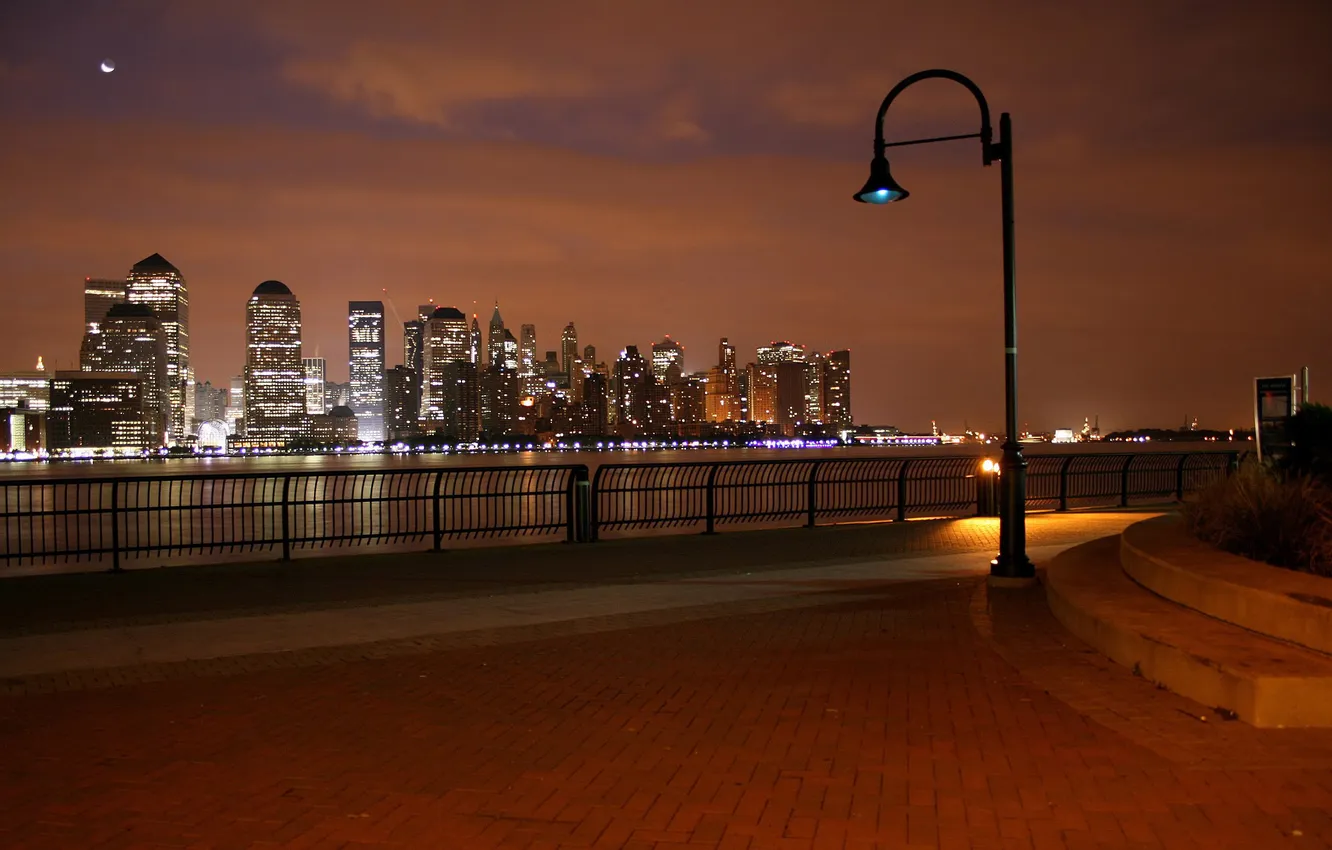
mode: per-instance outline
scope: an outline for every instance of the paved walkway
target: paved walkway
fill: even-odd
[[[270,568],[166,571],[6,584],[0,658],[34,657],[36,641],[79,641],[99,669],[51,673],[54,655],[7,681],[0,707],[0,846],[29,848],[230,847],[797,848],[942,847],[1332,847],[1332,732],[1253,729],[1150,686],[1077,644],[1053,622],[1036,591],[987,591],[982,577],[996,530],[991,520],[965,520],[443,555],[428,564],[365,559],[325,563],[330,587],[316,583],[318,564],[290,566],[287,593],[273,594],[279,575]],[[1034,552],[1115,531],[1135,515],[1089,514],[1032,519]],[[205,624],[251,641],[212,659],[193,657],[212,640],[181,637]],[[166,655],[149,663],[123,664],[112,638],[118,633]],[[210,601],[198,587],[228,588]]]

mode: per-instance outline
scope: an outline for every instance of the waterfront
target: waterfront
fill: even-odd
[[[593,472],[601,465],[624,463],[665,463],[803,459],[884,458],[999,457],[999,444],[962,443],[919,447],[874,446],[786,449],[755,448],[645,449],[589,451],[559,450],[432,453],[358,453],[295,455],[174,457],[145,459],[32,461],[0,463],[0,480],[30,478],[68,479],[216,474],[349,472],[450,467],[462,468],[584,464]],[[1131,442],[1035,443],[1023,445],[1024,453],[1031,458],[1043,455],[1226,451],[1252,451],[1252,442],[1238,440],[1226,442]]]

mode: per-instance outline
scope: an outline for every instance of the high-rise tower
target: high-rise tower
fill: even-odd
[[[350,407],[357,417],[359,440],[381,442],[384,438],[384,400],[383,389],[385,358],[385,338],[384,307],[382,301],[350,301],[348,307],[349,349],[349,370],[351,390]]]
[[[112,279],[97,279],[86,276],[84,290],[84,303],[85,333],[96,333],[102,321],[111,307],[126,300],[127,281]]]
[[[192,376],[190,365],[188,289],[185,280],[177,268],[159,254],[155,253],[133,265],[127,277],[125,290],[127,302],[147,305],[161,322],[165,340],[167,360],[167,388],[170,405],[168,429],[168,443],[173,444],[184,442],[188,433],[187,409],[192,401],[186,396]]]
[[[302,329],[300,304],[286,285],[279,281],[269,280],[256,287],[246,307],[247,346],[245,371],[244,410],[246,438],[277,446],[285,445],[300,436],[306,423],[306,403],[301,346]]]
[[[487,341],[486,366],[501,366],[504,361],[504,326],[497,301],[489,324]]]
[[[161,324],[152,310],[143,304],[120,303],[111,307],[97,324],[97,331],[86,334],[80,369],[84,372],[131,373],[140,379],[144,426],[144,446],[159,447],[165,444],[170,407],[167,389],[167,361],[165,335]]]
[[[661,342],[653,343],[651,347],[652,357],[652,372],[656,380],[660,383],[666,383],[668,369],[674,364],[682,374],[684,370],[684,348],[667,334]]]
[[[561,335],[561,369],[569,378],[572,383],[574,377],[574,364],[578,357],[578,335],[574,324],[571,320],[564,328]]]
[[[466,316],[454,307],[438,307],[432,313],[426,326],[424,352],[424,366],[425,376],[419,416],[428,431],[443,428],[458,416],[458,410],[449,408],[456,397],[459,370],[452,368],[455,364],[473,365],[470,360],[470,336]]]
[[[839,350],[828,353],[824,371],[824,420],[837,432],[849,431],[853,426],[851,403],[851,367],[849,350]]]

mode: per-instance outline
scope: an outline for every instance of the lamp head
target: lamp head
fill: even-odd
[[[909,196],[909,192],[899,184],[891,175],[887,158],[880,151],[871,162],[871,170],[869,178],[862,189],[853,195],[853,199],[859,202],[881,205],[904,199]]]

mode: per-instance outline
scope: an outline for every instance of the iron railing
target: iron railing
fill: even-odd
[[[0,479],[0,518],[5,564],[94,563],[117,569],[128,559],[236,553],[278,553],[285,560],[300,550],[425,542],[438,551],[450,538],[545,537],[574,542],[595,541],[601,533],[699,527],[707,534],[726,524],[817,524],[821,521],[991,514],[997,507],[997,478],[974,457],[796,458],[778,460],[601,464],[591,479],[586,464],[121,477]],[[1104,455],[1039,455],[1028,459],[1028,510],[1124,506],[1183,497],[1226,475],[1240,460],[1237,452],[1184,452]]]
[[[572,542],[580,529],[579,482],[588,480],[586,465],[535,465],[506,467],[112,477],[89,479],[0,479],[0,510],[7,563],[109,562],[112,569],[120,569],[122,559],[153,556],[175,557],[213,553],[280,552],[284,561],[299,549],[431,541],[432,549],[441,549],[444,539],[509,536],[560,535]]]

